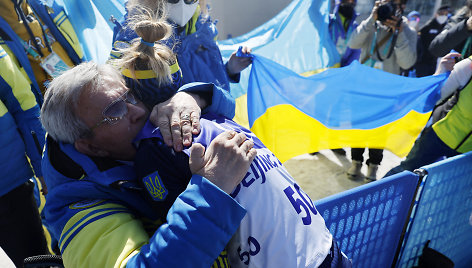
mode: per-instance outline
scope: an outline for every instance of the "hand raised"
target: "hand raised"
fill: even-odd
[[[239,73],[246,68],[252,63],[252,58],[248,57],[240,57],[236,56],[237,51],[236,51],[231,54],[231,55],[227,65],[228,73],[230,75],[234,75]],[[252,52],[250,48],[245,46],[243,47],[242,48],[242,52],[245,54],[249,54]]]
[[[455,52],[453,53],[449,53],[443,57],[441,59],[437,66],[436,70],[434,74],[436,75],[450,71],[453,69],[456,62],[456,58],[458,58],[462,55],[459,53]]]

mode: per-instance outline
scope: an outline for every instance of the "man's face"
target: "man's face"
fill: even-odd
[[[449,10],[445,9],[441,10],[438,10],[437,15],[438,16],[448,16],[449,14]]]
[[[91,128],[94,134],[92,138],[83,139],[87,144],[87,151],[80,151],[86,154],[122,160],[133,160],[136,150],[132,144],[133,140],[142,128],[146,122],[148,113],[141,102],[134,104],[123,101],[123,95],[129,90],[126,86],[120,82],[114,81],[111,79],[106,79],[103,85],[100,89],[93,93],[86,91],[81,95],[79,100],[77,114],[85,124]],[[120,101],[121,107],[126,104],[127,111],[122,118],[111,124],[107,122],[99,123],[105,119],[103,114],[104,110],[112,104]]]
[[[355,9],[354,11],[356,1],[354,0],[342,0],[339,6],[339,13],[345,17],[346,19],[350,20],[353,16],[355,12]]]

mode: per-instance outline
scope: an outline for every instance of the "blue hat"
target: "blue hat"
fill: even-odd
[[[411,11],[407,16],[407,17],[409,20],[413,17],[415,16],[419,18],[421,18],[421,14],[417,11]]]

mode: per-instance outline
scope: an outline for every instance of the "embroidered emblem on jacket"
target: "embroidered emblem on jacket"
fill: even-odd
[[[155,172],[143,178],[143,182],[147,190],[150,194],[153,200],[156,201],[164,201],[168,193],[168,191],[165,187],[157,171],[155,171]]]

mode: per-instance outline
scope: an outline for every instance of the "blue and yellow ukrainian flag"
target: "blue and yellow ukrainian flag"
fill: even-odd
[[[319,72],[329,67],[339,65],[340,57],[329,35],[328,27],[330,0],[294,0],[276,16],[264,24],[246,34],[239,37],[218,42],[223,58],[228,59],[231,54],[241,46],[251,47],[253,52],[270,59],[290,69],[299,74],[308,75]],[[231,83],[231,94],[236,100],[236,115],[234,120],[243,126],[248,127],[246,96],[251,66],[241,73],[240,83]]]
[[[351,147],[387,149],[401,157],[408,153],[417,137],[426,124],[439,96],[440,88],[447,75],[432,76],[421,78],[410,78],[392,74],[362,65],[356,61],[347,67],[330,69],[306,78],[264,57],[254,55],[248,86],[248,111],[250,128],[262,141],[282,162],[300,154],[333,148]]]

